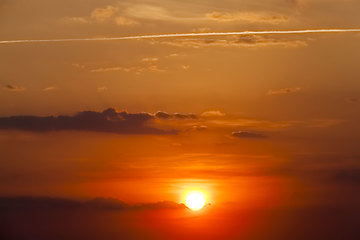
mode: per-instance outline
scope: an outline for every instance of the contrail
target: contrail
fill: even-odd
[[[195,33],[177,33],[169,34],[147,35],[126,36],[122,37],[113,37],[91,38],[79,38],[57,39],[39,39],[17,40],[1,40],[0,44],[33,43],[41,43],[64,42],[89,41],[105,41],[128,40],[150,39],[163,38],[172,38],[191,37],[214,36],[224,36],[247,35],[257,35],[276,34],[280,35],[291,34],[299,34],[322,33],[339,33],[360,32],[360,29],[308,29],[304,30],[276,30],[254,31],[246,31],[224,32],[217,32]]]

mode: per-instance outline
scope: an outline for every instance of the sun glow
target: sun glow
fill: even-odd
[[[205,194],[199,191],[192,191],[187,194],[185,199],[186,206],[192,210],[197,211],[204,207],[205,203],[206,203],[206,199]]]

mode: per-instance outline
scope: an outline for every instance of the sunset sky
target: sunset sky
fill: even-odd
[[[0,235],[7,239],[278,239],[360,239],[360,31],[360,0],[182,0],[0,0],[0,213]],[[197,212],[185,207],[187,192],[200,191],[206,198],[205,207]],[[198,33],[223,33],[244,31],[296,31],[293,33],[202,36]],[[193,36],[116,40],[110,38],[156,35],[189,34]],[[328,29],[356,30],[352,32],[321,32]],[[301,30],[315,30],[311,33],[296,33]]]

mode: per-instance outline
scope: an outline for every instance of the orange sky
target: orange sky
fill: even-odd
[[[202,36],[113,41],[91,41],[0,44],[0,196],[43,196],[84,200],[98,197],[119,199],[130,204],[141,204],[161,201],[182,202],[186,189],[199,188],[207,192],[213,213],[207,220],[216,226],[216,216],[229,222],[237,218],[234,209],[255,218],[259,212],[270,219],[277,208],[289,208],[289,216],[305,207],[330,206],[359,208],[360,154],[358,144],[360,140],[360,75],[359,66],[360,46],[360,33],[313,33],[305,34],[222,36]],[[178,33],[320,29],[360,29],[360,2],[355,0],[284,0],[236,1],[194,0],[190,1],[154,0],[51,0],[0,0],[0,41],[35,39],[76,39]],[[156,235],[160,230],[149,221],[144,226]],[[224,236],[234,236],[234,230],[223,230]],[[286,213],[276,224],[286,223]],[[173,223],[169,231],[178,227],[180,222]],[[264,239],[260,235],[251,239]],[[228,228],[238,228],[235,223]],[[150,215],[151,219],[162,215]]]

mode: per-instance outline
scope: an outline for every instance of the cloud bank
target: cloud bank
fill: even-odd
[[[4,117],[0,118],[0,129],[11,129],[32,131],[39,132],[53,131],[70,130],[104,132],[122,134],[176,134],[177,130],[168,130],[160,129],[150,126],[151,121],[156,117],[149,113],[129,113],[125,111],[119,112],[112,108],[108,108],[102,112],[90,111],[86,111],[80,112],[72,116],[48,116],[44,117],[36,116],[18,116]]]
[[[181,204],[169,201],[163,201],[152,203],[128,204],[124,202],[117,199],[111,198],[96,198],[85,201],[80,201],[68,199],[61,198],[41,197],[0,197],[0,210],[35,210],[58,209],[64,209],[72,210],[76,209],[78,210],[82,209],[87,210],[102,210],[119,211],[142,210],[151,210],[174,209],[186,209],[187,207],[183,204]]]

